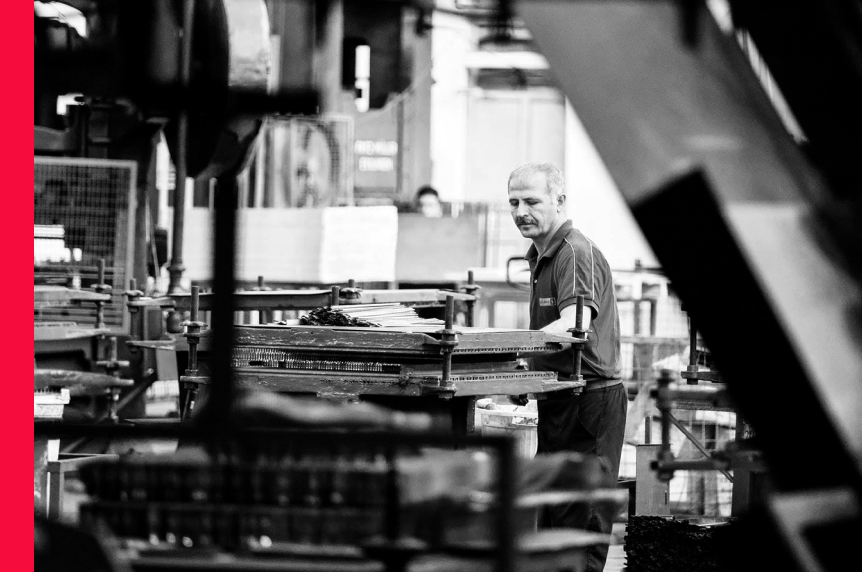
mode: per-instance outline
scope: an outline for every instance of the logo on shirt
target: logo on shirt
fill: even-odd
[[[542,306],[556,306],[556,301],[554,297],[549,297],[551,298],[540,298],[539,301],[539,305]]]

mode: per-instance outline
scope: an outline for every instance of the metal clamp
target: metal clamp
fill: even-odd
[[[117,338],[113,336],[109,338],[108,354],[105,360],[100,360],[96,361],[95,365],[104,369],[106,373],[119,380],[121,368],[129,368],[130,362],[126,360],[119,360]],[[112,422],[118,422],[118,416],[119,387],[109,387],[110,400],[108,406],[108,419]]]
[[[450,387],[450,383],[452,360],[452,354],[455,348],[459,344],[458,337],[458,332],[453,329],[454,315],[454,296],[448,294],[446,298],[445,318],[444,329],[437,331],[441,336],[439,343],[441,347],[442,358],[442,373],[440,383],[440,387]]]
[[[191,305],[190,320],[183,323],[186,328],[185,336],[189,346],[189,350],[187,367],[185,374],[181,380],[189,393],[180,416],[184,419],[190,414],[199,381],[197,381],[198,377],[198,345],[200,341],[202,329],[206,328],[207,324],[198,320],[199,308],[199,286],[191,286]]]
[[[583,327],[583,319],[584,299],[584,295],[577,295],[576,300],[576,320],[575,327],[567,330],[575,338],[581,340],[587,340],[588,332]],[[584,381],[582,374],[582,365],[583,343],[579,344],[573,344],[573,381]]]
[[[127,299],[127,305],[131,314],[137,313],[138,308],[134,303],[144,296],[144,292],[137,289],[137,280],[132,277],[129,281],[129,289],[123,292]]]
[[[100,258],[97,265],[98,271],[97,283],[92,287],[95,292],[99,294],[110,294],[112,291],[112,286],[105,283],[105,260]],[[98,300],[95,302],[96,306],[96,329],[104,328],[104,301]]]
[[[476,292],[482,287],[475,284],[474,274],[473,270],[468,270],[468,278],[467,283],[461,289],[467,294],[474,297],[473,298],[465,301],[467,312],[466,317],[467,327],[475,327],[475,305],[477,300],[477,296]]]
[[[349,279],[346,287],[340,289],[339,302],[343,304],[357,304],[361,303],[362,289],[357,287],[354,279]]]

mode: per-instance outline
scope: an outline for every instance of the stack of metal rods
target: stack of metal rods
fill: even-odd
[[[339,325],[338,316],[332,314],[340,314],[347,318],[349,322],[359,325],[368,325],[374,327],[432,326],[443,326],[443,321],[436,319],[426,319],[419,317],[415,309],[398,303],[381,303],[375,304],[340,305],[313,310],[302,323],[325,325]]]

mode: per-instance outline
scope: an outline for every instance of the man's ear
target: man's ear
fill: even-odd
[[[565,208],[566,200],[566,194],[562,193],[558,195],[557,200],[557,206],[561,209]]]

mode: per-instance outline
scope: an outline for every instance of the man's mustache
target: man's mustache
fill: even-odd
[[[528,217],[518,217],[515,219],[516,225],[529,224],[535,224],[535,222],[532,218]]]

